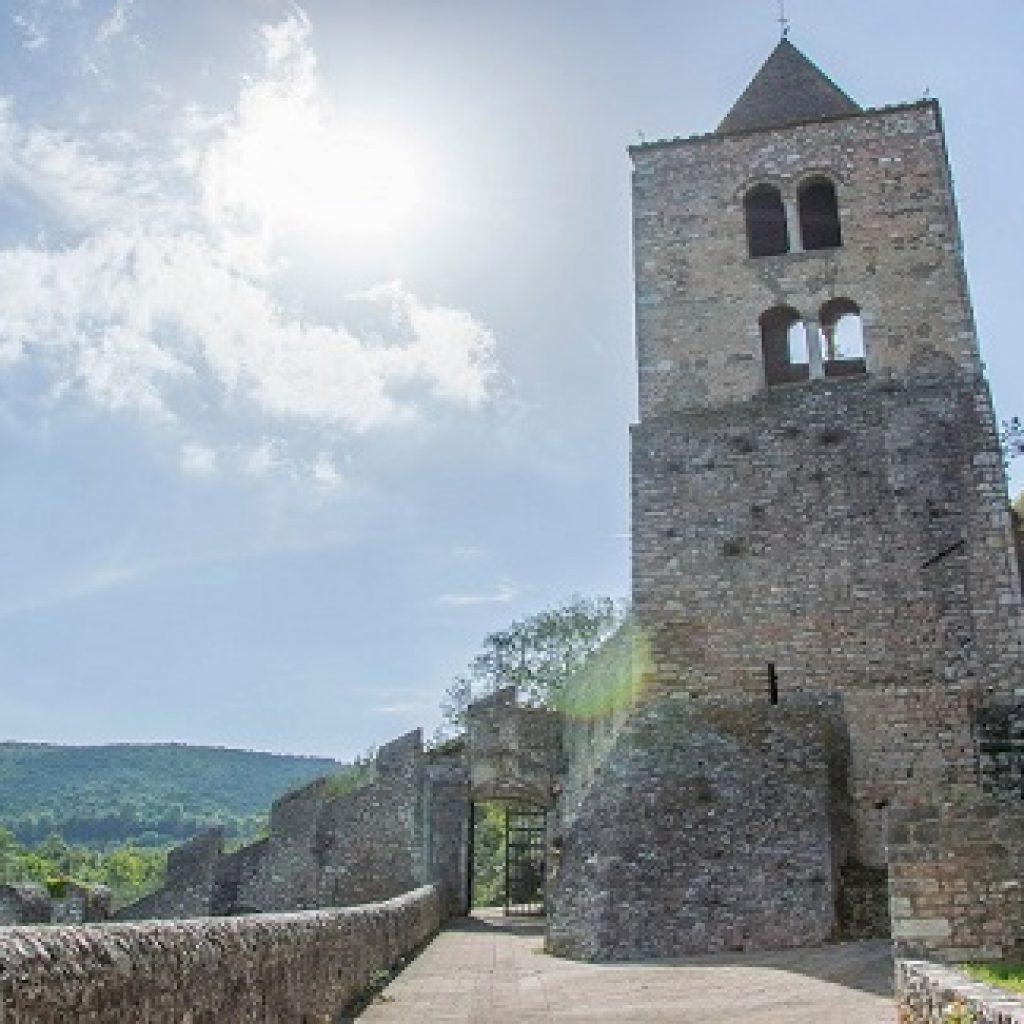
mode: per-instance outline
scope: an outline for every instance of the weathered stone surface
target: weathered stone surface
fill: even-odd
[[[1018,895],[1001,888],[1018,859],[1018,810],[1007,802],[981,810],[979,787],[1020,798],[1021,750],[1012,706],[1024,686],[1022,592],[996,426],[978,352],[938,106],[925,102],[734,135],[715,135],[632,147],[640,416],[632,435],[634,613],[648,644],[647,689],[705,701],[718,695],[767,696],[772,664],[781,701],[807,691],[839,694],[850,738],[849,788],[853,827],[840,868],[839,908],[846,928],[879,921],[877,883],[857,892],[852,869],[883,870],[890,825],[896,942],[932,947],[1010,950],[1024,925]],[[768,386],[772,354],[762,345],[761,316],[781,307],[806,326],[811,351],[830,302],[861,311],[865,359],[837,378],[811,354],[801,374],[774,375],[791,383]],[[840,231],[827,247],[804,252],[798,209],[801,187],[823,177],[835,188]],[[779,245],[748,248],[743,198],[754,185],[776,189],[789,249],[777,255],[750,257]],[[952,811],[930,812],[958,798],[965,842],[956,844]],[[904,887],[901,871],[917,878],[920,888]],[[951,874],[928,878],[942,862]]]
[[[117,912],[122,920],[287,911],[363,904],[389,898],[420,885],[436,882],[445,915],[464,911],[467,864],[458,852],[465,844],[465,823],[468,817],[466,769],[462,755],[424,754],[419,729],[379,748],[373,778],[355,791],[337,794],[330,778],[315,781],[278,799],[270,811],[270,836],[224,855],[221,833],[214,829],[171,852],[166,883],[159,891]]]
[[[559,721],[551,710],[517,703],[516,687],[510,685],[472,703],[469,708],[467,739],[470,751],[470,783],[472,798],[479,801],[497,799],[516,801],[547,808],[553,803],[557,762]]]
[[[907,382],[962,375],[971,380],[981,376],[975,333],[960,254],[961,244],[937,102],[929,101],[784,128],[730,136],[712,135],[632,147],[634,250],[637,284],[636,317],[641,420],[667,412],[719,406],[752,398],[765,386],[757,318],[779,302],[795,308],[806,321],[817,321],[823,303],[837,297],[848,297],[863,310],[868,376]],[[742,197],[752,185],[766,182],[779,188],[786,203],[796,205],[798,186],[815,176],[826,176],[836,184],[842,233],[841,247],[758,258],[747,257]]]
[[[14,1024],[163,1024],[265,1024],[269,1021],[329,1021],[377,976],[427,940],[440,927],[439,904],[435,890],[429,886],[380,904],[340,910],[274,915],[62,927],[0,929],[0,1020]]]
[[[0,925],[46,923],[50,921],[52,910],[51,901],[48,893],[44,887],[36,883],[12,883],[0,885]]]
[[[952,1021],[969,1021],[973,1024],[1024,1024],[1024,1000],[1009,991],[974,981],[961,971],[946,966],[924,961],[898,960],[896,966],[896,996],[900,1024],[948,1024]]]
[[[804,696],[778,706],[745,700],[664,698],[640,705],[623,727],[567,831],[551,888],[548,948],[556,954],[590,960],[666,957],[695,952],[789,947],[825,941],[835,931],[835,865],[840,859],[845,823],[845,735],[837,702]]]
[[[43,923],[76,923],[104,921],[110,916],[111,894],[107,887],[99,884],[87,886],[71,882],[64,883],[62,894],[53,897],[43,886],[36,883],[21,882],[0,885],[0,926]]]
[[[767,663],[776,664],[780,693],[831,690],[842,692],[851,732],[851,784],[856,813],[855,855],[863,864],[883,866],[886,810],[898,792],[975,779],[971,716],[990,693],[1010,698],[1020,677],[1020,615],[994,430],[984,389],[971,384],[888,384],[849,380],[774,388],[726,408],[661,416],[634,427],[634,604],[651,649],[650,685],[697,695],[718,693],[767,694]],[[978,451],[993,455],[979,464]]]
[[[972,787],[965,787],[957,798],[893,807],[889,859],[891,911],[896,952],[901,956],[922,956],[947,961],[1024,959],[1024,804],[980,793]]]

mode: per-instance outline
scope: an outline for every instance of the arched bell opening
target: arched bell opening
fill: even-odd
[[[826,377],[840,377],[865,374],[867,366],[863,322],[859,306],[849,298],[836,298],[824,303],[819,314],[821,333],[824,373]]]

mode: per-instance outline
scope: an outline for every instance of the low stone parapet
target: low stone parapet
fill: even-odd
[[[182,1021],[215,1021],[219,1024],[265,1024],[269,1021],[332,1021],[343,1007],[405,956],[428,940],[440,928],[439,901],[432,885],[385,902],[335,910],[168,921],[149,921],[76,926],[39,926],[0,928],[0,1020],[5,1024],[109,1024],[178,1024]]]
[[[972,980],[964,972],[949,966],[924,961],[898,960],[896,964],[896,994],[899,1024],[1024,1024],[1024,999],[1006,990]]]

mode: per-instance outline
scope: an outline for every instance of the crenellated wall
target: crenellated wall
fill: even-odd
[[[178,1024],[187,1020],[198,1024],[253,1024],[331,1020],[381,973],[427,941],[440,926],[439,900],[433,887],[424,887],[383,903],[337,910],[70,927],[0,928],[0,1020],[20,1024]]]
[[[160,890],[117,912],[122,920],[287,911],[362,904],[389,898],[423,884],[437,882],[445,915],[464,911],[466,862],[457,853],[465,843],[465,823],[468,819],[467,772],[461,754],[424,752],[419,729],[382,746],[375,759],[373,777],[352,791],[338,793],[332,779],[320,779],[282,796],[271,808],[269,836],[226,855],[218,829],[199,836],[170,853],[166,883]]]

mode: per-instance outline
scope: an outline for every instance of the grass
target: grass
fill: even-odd
[[[1024,963],[975,963],[962,965],[962,969],[975,980],[1005,988],[1019,994],[1024,994]]]

